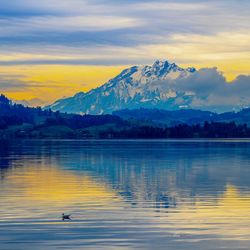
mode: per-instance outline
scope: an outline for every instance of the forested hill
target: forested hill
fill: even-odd
[[[112,125],[113,126],[122,126],[127,123],[118,116],[110,115],[76,115],[57,112],[53,112],[50,110],[42,110],[41,107],[34,108],[26,107],[20,104],[14,104],[2,94],[0,97],[0,138],[19,137],[43,138],[52,137],[61,138],[89,137],[87,136],[93,137],[84,129],[91,127],[96,127]]]
[[[23,105],[14,103],[3,95],[0,95],[0,129],[6,129],[10,127],[11,126],[17,126],[25,124],[35,124],[41,122],[43,122],[46,118],[55,116],[55,113],[54,113],[49,110],[43,111],[40,107],[34,108],[24,107]]]
[[[193,110],[179,111],[147,110],[127,110],[114,113],[116,115],[78,115],[55,112],[48,110],[42,110],[40,107],[34,108],[25,107],[19,104],[14,104],[7,98],[3,94],[0,97],[0,139],[21,138],[33,138],[40,139],[49,138],[68,139],[72,138],[77,139],[85,139],[92,138],[111,139],[119,138],[123,139],[136,138],[202,138],[250,138],[250,129],[247,124],[249,119],[250,110],[244,110],[238,113],[225,113],[220,115],[213,113]]]
[[[211,122],[234,122],[238,124],[246,124],[250,125],[250,108],[243,109],[238,112],[228,112],[219,114],[212,112],[199,110],[187,109],[183,109],[172,111],[165,110],[161,109],[149,109],[141,108],[139,109],[134,109],[130,110],[126,109],[113,112],[113,114],[122,118],[126,120],[135,121],[153,122],[155,124],[165,124],[171,127],[180,124],[186,124],[190,125],[201,124],[206,121]]]

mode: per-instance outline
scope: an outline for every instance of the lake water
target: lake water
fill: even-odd
[[[0,149],[0,250],[73,249],[174,249],[179,250],[250,249],[250,141],[84,141],[31,141],[1,142]],[[72,221],[61,221],[62,212],[72,214]]]

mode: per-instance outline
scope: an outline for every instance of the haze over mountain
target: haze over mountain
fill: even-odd
[[[34,107],[43,106],[47,103],[46,102],[38,98],[32,98],[34,99],[24,100],[13,100],[13,102],[17,104],[21,104],[25,106],[26,107]]]
[[[250,101],[248,97],[250,93],[249,87],[250,81],[250,76],[239,76],[234,81],[229,84],[226,80],[222,73],[215,68],[208,68],[197,70],[192,67],[186,68],[182,68],[175,64],[167,61],[161,61],[157,60],[152,66],[134,66],[123,71],[116,77],[110,80],[99,88],[93,89],[87,93],[81,92],[72,97],[61,99],[46,108],[50,108],[54,111],[58,110],[63,112],[87,114],[107,114],[117,110],[126,109],[149,108],[154,108],[170,110],[187,109],[199,109],[220,112],[238,110],[248,107]]]

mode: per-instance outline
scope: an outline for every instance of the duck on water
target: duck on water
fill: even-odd
[[[71,220],[70,216],[72,216],[70,214],[66,214],[62,213],[62,218],[63,222],[65,220]]]

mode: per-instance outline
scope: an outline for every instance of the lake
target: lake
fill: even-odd
[[[1,141],[0,150],[0,250],[73,249],[174,249],[179,250],[250,249],[250,141],[245,140],[195,141],[169,141],[159,140],[152,141],[142,140],[108,141],[43,140],[45,141],[26,140],[22,141]],[[72,221],[62,221],[61,213],[71,214]]]

